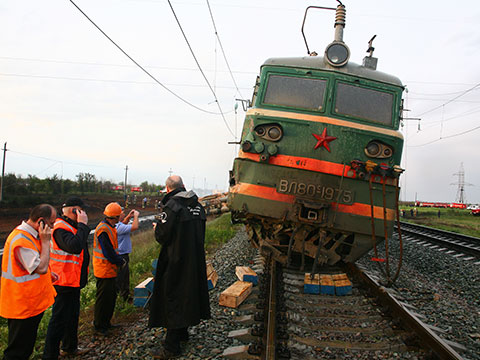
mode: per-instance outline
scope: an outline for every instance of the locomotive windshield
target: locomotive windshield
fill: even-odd
[[[263,103],[267,104],[314,110],[322,110],[323,108],[324,95],[326,87],[326,80],[306,78],[285,76],[275,75],[271,75],[269,78]]]
[[[371,121],[391,126],[392,122],[393,94],[343,83],[338,83],[336,96],[335,111],[336,114],[351,116],[357,118]]]

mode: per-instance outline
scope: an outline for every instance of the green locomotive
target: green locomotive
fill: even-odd
[[[240,149],[230,173],[230,185],[228,201],[233,220],[245,223],[253,244],[283,263],[287,263],[295,256],[301,255],[303,265],[306,257],[314,259],[314,266],[325,264],[333,265],[339,261],[353,262],[392,234],[398,203],[400,165],[403,142],[403,135],[398,131],[402,114],[402,93],[404,88],[399,78],[377,71],[370,40],[369,54],[360,65],[349,62],[350,51],[342,39],[345,22],[345,7],[340,2],[336,9],[335,40],[327,46],[323,58],[309,51],[309,56],[293,58],[272,58],[263,63],[254,91],[251,107],[247,110],[240,143]]]

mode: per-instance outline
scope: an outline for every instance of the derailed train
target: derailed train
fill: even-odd
[[[372,37],[362,66],[349,61],[350,51],[342,39],[345,22],[345,6],[339,2],[337,8],[322,8],[336,11],[334,41],[327,46],[323,58],[310,51],[304,35],[309,56],[292,58],[270,58],[262,65],[255,87],[252,101],[246,113],[240,143],[240,149],[230,172],[230,185],[228,203],[234,221],[245,223],[253,244],[283,263],[289,263],[292,258],[301,254],[303,265],[308,257],[314,259],[313,266],[355,261],[392,234],[398,206],[400,164],[404,137],[399,131],[403,105],[402,95],[404,87],[399,79],[376,70],[377,59],[373,57]]]

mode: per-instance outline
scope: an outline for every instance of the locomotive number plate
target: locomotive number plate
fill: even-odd
[[[339,203],[352,204],[354,197],[354,192],[350,190],[341,189],[315,184],[306,183],[281,179],[277,188],[277,192],[282,193],[310,197],[318,200],[331,201],[338,201]]]

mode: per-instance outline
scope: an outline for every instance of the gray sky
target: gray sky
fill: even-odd
[[[218,33],[239,91],[234,85],[215,35],[207,3],[201,0],[171,1],[172,5],[201,67],[215,92],[225,117],[209,113],[219,111],[215,98],[198,69],[166,0],[75,0],[76,4],[121,47],[159,81],[180,97],[203,111],[186,104],[157,84],[123,54],[104,36],[67,0],[5,0],[0,3],[0,143],[8,142],[6,171],[24,175],[33,174],[41,178],[54,175],[72,178],[80,172],[90,172],[101,178],[119,182],[123,181],[125,164],[129,166],[129,183],[138,184],[143,181],[163,183],[170,169],[183,176],[187,186],[227,189],[228,175],[235,153],[235,147],[226,143],[236,140],[225,124],[239,136],[244,115],[241,105],[234,113],[235,98],[251,98],[255,78],[261,65],[268,57],[306,56],[306,50],[300,30],[305,9],[309,5],[336,7],[334,0],[312,1],[211,0],[210,5]],[[405,99],[409,117],[422,117],[419,132],[418,121],[406,121],[402,131],[406,140],[403,165],[407,170],[402,181],[402,200],[455,201],[457,174],[463,162],[465,181],[475,185],[466,187],[467,201],[475,203],[480,202],[480,168],[478,162],[479,114],[480,57],[480,3],[468,0],[458,4],[448,1],[344,0],[348,18],[343,38],[351,50],[350,62],[361,63],[370,38],[376,33],[374,56],[379,57],[378,70],[398,76],[408,89]],[[306,30],[310,48],[320,54],[333,39],[333,12],[311,12],[307,20]]]

